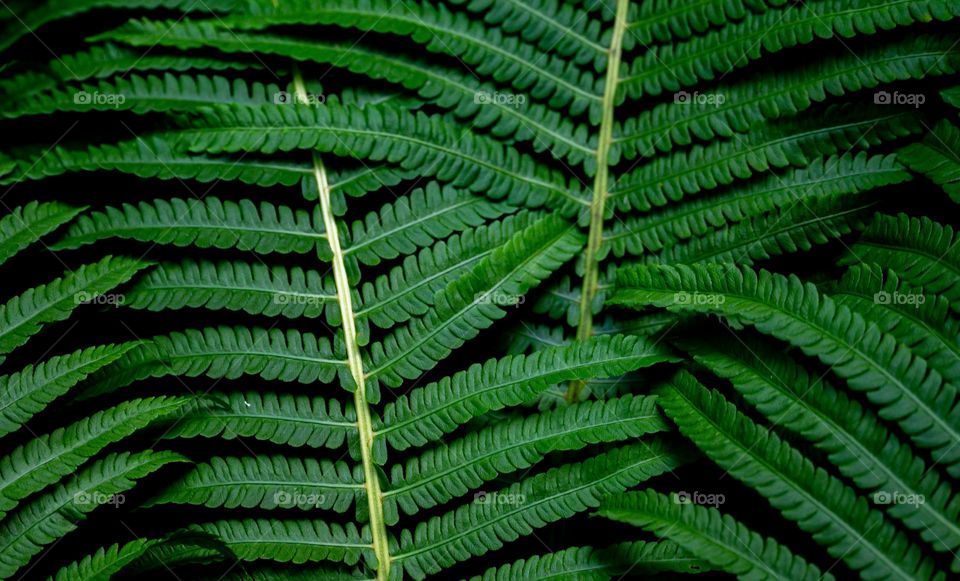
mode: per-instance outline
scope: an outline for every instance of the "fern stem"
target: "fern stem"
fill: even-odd
[[[603,226],[606,200],[608,193],[609,167],[609,152],[613,138],[614,113],[619,76],[623,39],[626,28],[630,0],[618,0],[614,25],[614,29],[608,54],[608,62],[602,106],[602,116],[597,151],[597,172],[595,177],[590,212],[590,223],[583,278],[577,334],[578,341],[585,341],[591,337],[593,323],[592,304],[598,291],[599,265],[598,255],[603,241]],[[567,403],[577,402],[586,383],[581,379],[569,385],[566,395]]]
[[[369,522],[373,541],[372,545],[377,561],[377,580],[384,581],[389,578],[391,560],[383,506],[383,497],[380,487],[380,482],[373,458],[374,436],[370,406],[367,400],[364,370],[356,330],[356,322],[352,302],[351,287],[346,269],[344,255],[340,242],[338,229],[331,202],[331,191],[323,161],[318,153],[312,153],[313,167],[324,225],[332,255],[331,267],[334,275],[337,299],[341,317],[349,368],[355,384],[354,401],[358,427],[360,448],[369,510]],[[308,103],[308,97],[300,70],[294,68],[294,85],[301,103]]]

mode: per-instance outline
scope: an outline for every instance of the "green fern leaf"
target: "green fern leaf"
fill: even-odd
[[[311,458],[302,459],[279,456],[261,456],[257,457],[214,457],[209,462],[196,465],[190,472],[148,501],[145,506],[172,503],[199,505],[208,507],[282,509],[296,508],[304,510],[321,509],[345,512],[364,491],[362,472],[358,465],[352,469],[342,462],[318,461]]]
[[[905,281],[915,287],[921,287],[926,291],[942,295],[949,301],[955,312],[960,309],[960,251],[957,247],[954,229],[950,226],[945,226],[925,217],[920,218],[910,217],[905,214],[895,216],[877,215],[863,235],[850,250],[850,255],[843,260],[844,265],[859,262],[870,262],[881,264],[894,271]]]
[[[737,223],[819,197],[853,194],[909,180],[911,175],[896,161],[895,155],[870,155],[865,152],[817,159],[807,167],[790,169],[783,173],[748,182],[707,197],[687,200],[681,205],[670,205],[655,213],[618,220],[605,229],[604,240],[599,258],[603,260],[611,251],[617,258],[625,255],[640,256],[648,252],[656,252],[688,240],[698,238],[719,228]]]
[[[7,518],[0,525],[0,577],[9,578],[28,563],[31,557],[40,552],[44,546],[54,542],[75,529],[77,521],[82,520],[87,513],[104,504],[118,506],[125,501],[123,492],[133,487],[136,481],[172,462],[184,462],[186,458],[171,452],[142,452],[135,454],[112,454],[93,463],[64,484],[49,492],[42,495]]]
[[[414,531],[403,530],[394,558],[412,578],[419,580],[469,558],[500,548],[505,543],[547,524],[599,505],[602,498],[622,491],[652,477],[671,470],[683,462],[683,454],[659,441],[653,440],[612,450],[577,464],[566,465],[527,479],[497,492],[477,496],[474,502],[418,525]]]
[[[934,470],[917,457],[896,435],[891,433],[876,415],[827,382],[812,376],[792,358],[758,340],[735,346],[697,341],[692,344],[694,358],[721,377],[728,378],[742,395],[775,425],[780,425],[800,435],[828,454],[827,458],[860,488],[870,493],[894,494],[924,498],[924,502],[915,504],[890,504],[886,506],[888,514],[917,532],[938,551],[948,551],[960,546],[960,500]]]
[[[29,440],[26,444],[19,446],[0,459],[0,517],[4,516],[24,498],[70,474],[82,463],[111,443],[118,441],[155,422],[176,414],[189,400],[185,398],[169,397],[159,397],[128,401],[94,414],[69,426]]]
[[[344,526],[334,523],[329,524],[315,520],[247,519],[243,520],[224,520],[207,523],[191,525],[190,530],[211,534],[223,541],[238,559],[245,561],[268,559],[280,562],[302,563],[320,561],[337,561],[352,565],[363,559],[368,565],[373,565],[373,555],[369,533],[366,529],[361,533],[352,522]]]
[[[436,293],[442,290],[474,267],[520,232],[535,223],[542,216],[534,213],[523,212],[498,222],[462,232],[421,251],[418,255],[405,258],[402,265],[394,268],[389,273],[363,285],[356,313],[359,323],[363,324],[367,319],[376,326],[386,329],[408,321],[413,317],[426,315],[434,304]]]
[[[663,348],[634,337],[607,335],[580,343],[552,347],[526,355],[516,355],[471,366],[468,370],[416,389],[385,406],[382,423],[375,428],[396,451],[421,446],[436,440],[477,416],[535,399],[539,393],[553,385],[576,379],[595,377],[619,376],[629,371],[663,362],[675,360]]]
[[[519,560],[507,565],[489,569],[481,576],[472,577],[469,581],[509,581],[519,579],[576,579],[580,581],[605,581],[618,575],[652,575],[671,572],[686,573],[697,573],[710,569],[706,562],[689,556],[681,547],[669,541],[659,542],[638,542],[624,543],[603,549],[595,549],[591,547],[574,547],[548,554]]]
[[[399,385],[403,380],[416,378],[470,338],[506,314],[497,297],[521,297],[547,274],[565,262],[582,247],[582,235],[572,230],[568,224],[552,216],[535,224],[484,259],[468,274],[453,282],[435,298],[436,308],[423,318],[412,320],[408,326],[396,329],[380,343],[371,346],[370,364],[365,366],[369,378],[392,387]],[[370,385],[374,392],[371,402],[378,401],[376,385]]]
[[[0,305],[0,362],[3,354],[8,354],[25,343],[45,325],[66,319],[72,311],[82,304],[97,301],[106,293],[129,280],[140,270],[146,267],[147,263],[127,258],[108,257],[96,263],[85,265],[68,274],[49,283],[32,288]]]
[[[680,373],[671,381],[669,387],[658,391],[660,403],[667,415],[676,422],[681,432],[692,440],[714,461],[734,477],[755,488],[787,519],[791,520],[825,547],[832,556],[845,562],[865,579],[895,578],[914,579],[929,579],[937,576],[933,562],[928,558],[888,521],[839,480],[831,476],[774,434],[757,426],[715,391],[709,391],[690,376]]]
[[[109,392],[148,377],[163,377],[168,375],[205,376],[212,378],[236,378],[245,375],[256,375],[264,379],[308,384],[317,381],[329,383],[347,362],[335,358],[328,338],[291,330],[233,327],[219,327],[173,333],[168,336],[156,337],[142,347],[131,351],[115,363],[93,376],[87,397]]]
[[[323,256],[330,256],[320,216],[285,206],[276,206],[267,202],[255,203],[249,200],[223,201],[213,197],[207,197],[201,201],[176,198],[113,208],[83,216],[69,228],[64,238],[55,245],[54,249],[72,249],[104,239],[113,237],[180,246],[196,246],[200,248],[233,248],[261,253],[312,253],[319,248]]]
[[[115,361],[140,343],[132,342],[118,345],[106,345],[79,350],[63,356],[55,356],[35,365],[29,365],[17,372],[0,377],[0,392],[3,396],[0,406],[0,436],[7,435],[19,429],[36,414],[45,408],[54,400],[63,395],[71,388],[91,374]]]
[[[192,261],[187,260],[179,264],[161,264],[146,275],[127,293],[124,306],[154,311],[201,307],[213,310],[225,309],[269,316],[281,316],[292,319],[304,318],[317,318],[323,315],[325,309],[331,309],[335,306],[336,298],[332,280],[324,278],[319,271],[277,266],[269,267],[261,263]]]
[[[184,437],[188,438],[200,436],[208,438],[219,437],[226,439],[244,438],[248,437],[281,445],[296,447],[306,446],[316,448],[325,447],[335,449],[342,448],[345,442],[352,442],[357,436],[356,413],[351,404],[341,405],[336,399],[311,398],[301,395],[251,392],[236,392],[223,395],[221,405],[205,406],[186,414],[164,434],[168,438]]]
[[[802,282],[795,276],[788,277],[732,266],[707,265],[703,266],[660,266],[622,270],[619,281],[621,289],[611,300],[616,304],[664,306],[674,311],[713,312],[739,322],[753,325],[762,332],[797,345],[808,355],[819,358],[854,389],[863,393],[879,410],[880,416],[897,422],[917,446],[929,449],[937,462],[943,464],[953,475],[960,467],[960,450],[952,444],[960,440],[960,405],[955,388],[906,347],[855,312],[820,294],[814,285]]]
[[[834,579],[829,573],[824,573],[773,539],[751,531],[743,524],[713,508],[678,502],[678,497],[671,498],[650,490],[630,492],[615,496],[603,502],[597,514],[604,517],[638,526],[676,542],[687,552],[703,559],[718,569],[736,575],[740,579],[774,579],[788,581]]]
[[[442,187],[432,181],[425,188],[415,190],[395,203],[384,206],[379,212],[368,214],[364,221],[356,221],[352,224],[350,242],[344,250],[345,256],[353,256],[364,265],[376,265],[382,261],[413,254],[418,249],[428,246],[435,241],[444,239],[452,233],[479,226],[491,219],[499,218],[516,210],[510,206],[490,202],[451,187]]]
[[[386,518],[389,525],[399,520],[398,509],[409,516],[475,490],[491,479],[518,470],[528,468],[552,451],[580,449],[588,444],[621,441],[668,429],[657,412],[654,399],[627,395],[623,398],[577,404],[553,411],[499,423],[427,451],[403,464],[395,464],[391,476],[391,485],[384,493]]]
[[[830,293],[838,303],[859,311],[884,331],[892,334],[915,353],[924,359],[945,378],[960,378],[960,327],[950,319],[950,304],[943,297],[914,288],[902,283],[896,273],[872,265],[857,265],[848,270],[840,282],[829,287]]]
[[[954,202],[960,203],[960,159],[956,153],[960,148],[960,130],[952,124],[942,120],[922,142],[910,144],[898,152],[898,158],[911,169],[927,176],[936,184],[941,185]]]
[[[22,250],[64,224],[69,222],[86,208],[76,208],[54,202],[41,204],[37,202],[30,202],[24,206],[15,209],[0,220],[0,265],[5,262]]]

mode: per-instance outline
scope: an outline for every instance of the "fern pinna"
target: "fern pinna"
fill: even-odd
[[[98,579],[140,576],[257,579],[597,579],[707,572],[748,578],[942,578],[959,573],[960,378],[960,260],[953,218],[960,180],[956,23],[960,5],[951,0],[135,0],[9,1],[0,17],[2,118],[8,137],[0,157],[0,261],[6,283],[0,309],[0,438],[0,576]]]

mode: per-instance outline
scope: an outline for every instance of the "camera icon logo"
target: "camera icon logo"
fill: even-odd
[[[92,95],[85,91],[79,91],[74,94],[74,103],[81,105],[88,105],[92,103]]]

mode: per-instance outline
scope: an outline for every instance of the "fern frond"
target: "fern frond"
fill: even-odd
[[[372,567],[374,560],[369,530],[365,528],[361,533],[353,523],[343,525],[314,520],[246,519],[242,520],[226,520],[190,525],[189,530],[212,534],[222,541],[240,560],[247,561],[267,559],[279,562],[291,562],[296,564],[319,561],[337,561],[352,565],[362,560]]]
[[[658,391],[659,401],[665,412],[700,449],[732,476],[757,489],[786,519],[796,522],[800,529],[808,533],[834,557],[842,560],[865,579],[891,578],[930,579],[936,577],[935,564],[878,512],[870,508],[866,501],[839,480],[816,466],[798,451],[772,433],[756,425],[716,392],[705,388],[689,375],[681,372],[665,388]]]
[[[700,35],[713,28],[719,28],[739,21],[752,14],[762,13],[787,4],[790,0],[733,0],[717,5],[694,2],[674,2],[670,0],[651,0],[639,4],[635,14],[631,14],[627,37],[644,46],[667,43],[673,40],[678,40]]]
[[[902,283],[894,271],[885,271],[878,266],[861,264],[850,268],[839,283],[830,286],[829,291],[836,301],[860,312],[884,331],[892,334],[915,353],[924,359],[946,379],[960,378],[960,327],[950,319],[950,304],[942,297]]]
[[[9,434],[17,430],[55,399],[63,395],[71,388],[91,374],[115,361],[140,343],[131,342],[118,345],[107,345],[78,350],[66,355],[52,357],[35,365],[29,365],[17,372],[8,375],[0,376],[0,436]]]
[[[960,15],[960,7],[948,0],[922,0],[905,4],[898,0],[858,1],[851,5],[850,0],[827,0],[816,3],[788,6],[781,10],[769,11],[676,44],[655,47],[630,63],[630,73],[622,79],[621,92],[634,99],[647,95],[657,95],[713,79],[735,69],[745,67],[763,56],[835,36],[844,38],[876,34],[880,31],[938,20],[948,21]]]
[[[513,204],[537,207],[545,204],[568,213],[585,204],[576,187],[564,174],[486,136],[464,132],[442,116],[408,112],[392,106],[374,105],[362,108],[331,103],[323,105],[304,105],[248,107],[234,106],[212,108],[199,114],[189,127],[170,133],[184,147],[195,153],[233,153],[241,151],[269,154],[297,149],[312,149],[363,160],[378,161],[386,160],[408,170],[416,170],[450,184],[486,194],[496,199],[503,198]]]
[[[344,0],[296,0],[277,5],[267,2],[251,2],[245,7],[248,13],[224,19],[224,28],[257,29],[287,24],[328,24],[381,33],[406,35],[432,53],[449,54],[470,65],[477,75],[493,76],[500,84],[509,83],[518,91],[528,92],[535,99],[546,101],[553,109],[568,108],[572,116],[588,111],[596,122],[599,118],[603,83],[601,79],[554,54],[538,53],[534,47],[515,36],[504,35],[499,29],[486,27],[462,12],[452,12],[444,4],[434,5],[426,1],[401,7],[386,0],[363,0],[359,2]]]
[[[464,231],[423,250],[416,256],[407,256],[402,265],[392,269],[389,273],[363,285],[361,289],[361,300],[356,311],[357,322],[362,324],[367,319],[376,326],[387,329],[416,317],[425,315],[433,305],[436,293],[470,270],[521,231],[535,223],[541,216],[527,211],[487,225]]]
[[[12,172],[0,172],[0,185],[8,185],[28,180],[36,180],[71,172],[85,172],[101,170],[119,171],[145,178],[174,179],[194,179],[201,182],[209,182],[238,180],[244,183],[268,186],[279,184],[292,185],[311,175],[311,169],[306,164],[282,160],[259,160],[252,156],[245,156],[241,159],[187,154],[180,152],[175,143],[160,136],[148,136],[115,144],[94,145],[74,149],[58,146],[48,151],[32,150],[16,158]]]
[[[329,256],[330,252],[327,244],[322,221],[316,210],[312,215],[306,211],[264,202],[256,203],[250,200],[222,201],[214,197],[207,197],[202,200],[173,199],[142,202],[136,205],[125,204],[120,208],[111,207],[82,216],[69,228],[64,237],[55,245],[54,249],[71,249],[112,237],[179,246],[195,246],[201,248],[231,248],[265,254],[272,253],[311,253],[319,250],[322,256]]]
[[[685,552],[703,559],[715,568],[735,575],[740,579],[774,579],[788,581],[834,579],[829,573],[822,573],[816,566],[809,563],[772,538],[759,535],[741,523],[715,509],[678,501],[678,497],[671,498],[649,489],[641,492],[627,492],[604,500],[596,514],[610,519],[638,526],[679,544]]]
[[[592,64],[599,73],[605,68],[607,47],[602,37],[601,20],[593,16],[586,10],[550,0],[532,0],[525,2],[514,0],[452,0],[451,4],[462,5],[471,12],[482,13],[484,22],[502,29],[505,33],[519,36],[525,41],[534,44],[543,51],[556,53],[581,65]]]
[[[709,312],[719,314],[736,322],[753,325],[760,331],[796,345],[809,355],[818,358],[846,380],[850,388],[863,393],[879,410],[880,416],[897,422],[917,446],[929,449],[937,462],[943,464],[953,475],[960,467],[960,449],[952,445],[960,439],[960,401],[955,388],[906,347],[855,312],[820,294],[814,285],[802,282],[795,276],[788,277],[729,265],[684,266],[679,265],[635,268],[621,271],[619,282],[621,289],[610,301],[614,304],[664,306],[676,312]]]
[[[922,142],[910,144],[898,152],[898,158],[911,169],[925,175],[935,183],[941,185],[954,202],[960,203],[960,158],[957,153],[960,149],[960,129],[947,121],[940,121]]]
[[[17,16],[15,21],[11,21],[0,30],[0,52],[6,51],[21,38],[46,24],[99,8],[150,9],[162,8],[188,11],[201,10],[208,13],[224,12],[238,5],[238,0],[212,0],[201,2],[194,0],[73,0],[69,1],[51,1],[32,4],[29,11]]]
[[[621,147],[623,157],[630,159],[660,151],[664,152],[698,141],[708,141],[717,137],[730,138],[764,122],[795,115],[829,99],[899,81],[954,74],[960,64],[960,52],[954,51],[952,40],[944,36],[917,36],[898,43],[888,44],[854,54],[845,53],[798,69],[785,71],[780,69],[756,75],[738,83],[699,90],[701,94],[723,96],[723,102],[701,103],[684,93],[678,93],[673,103],[660,104],[629,119],[615,129],[614,148]],[[669,127],[666,139],[662,130]],[[766,87],[763,91],[756,91],[757,86]]]
[[[926,217],[918,218],[899,213],[897,216],[877,215],[862,236],[851,248],[850,255],[844,258],[843,263],[870,262],[881,264],[897,273],[903,280],[915,287],[921,287],[926,291],[943,295],[950,303],[954,311],[960,311],[960,250],[957,246],[957,237],[952,226],[940,224]]]
[[[344,250],[344,256],[354,256],[364,265],[377,265],[382,260],[388,260],[411,254],[417,250],[469,227],[477,227],[492,219],[514,212],[514,208],[502,203],[494,203],[461,190],[431,182],[424,188],[419,188],[392,204],[385,205],[379,211],[368,213],[363,221],[354,221],[351,228],[350,242]]]
[[[744,265],[786,254],[809,250],[815,246],[825,244],[865,227],[870,212],[877,203],[862,195],[831,195],[806,201],[799,199],[792,207],[766,215],[756,216],[744,221],[671,246],[659,254],[647,256],[647,261],[666,264],[714,262],[740,264]]]
[[[107,581],[132,561],[143,555],[150,547],[160,541],[156,539],[138,539],[122,545],[115,544],[105,548],[100,548],[96,552],[85,557],[62,568],[52,577],[52,581],[70,581],[81,579],[88,581]]]
[[[49,581],[75,581],[80,578],[86,581],[108,581],[117,576],[122,570],[122,576],[133,575],[144,572],[145,565],[161,554],[163,565],[171,569],[187,561],[195,563],[208,562],[198,555],[230,557],[226,549],[219,546],[216,540],[209,536],[193,535],[176,533],[163,538],[142,538],[123,544],[115,544],[105,548],[100,548],[90,554],[59,569]]]
[[[435,297],[435,308],[421,319],[413,319],[408,326],[396,329],[381,342],[371,346],[367,377],[393,387],[400,385],[404,379],[414,379],[496,320],[506,316],[505,308],[497,304],[497,297],[521,297],[550,273],[571,258],[583,245],[583,236],[553,214],[519,234],[485,258],[468,274],[452,283]],[[378,394],[370,399],[376,403]]]
[[[510,137],[529,142],[537,152],[547,152],[560,159],[567,159],[571,163],[585,163],[587,172],[592,174],[596,166],[596,138],[589,135],[589,128],[540,103],[528,102],[521,104],[514,100],[494,98],[500,93],[497,85],[481,81],[473,75],[410,55],[399,57],[394,53],[356,44],[323,42],[319,39],[303,39],[225,29],[216,22],[185,20],[176,22],[143,20],[130,22],[118,29],[102,36],[137,46],[167,45],[187,50],[208,47],[229,53],[253,51],[287,57],[300,61],[319,62],[417,91],[422,98],[454,111],[458,118],[469,119],[477,128],[486,129],[498,137]]]
[[[0,265],[5,262],[27,247],[61,226],[69,222],[87,208],[83,207],[73,207],[55,202],[42,203],[34,201],[15,209],[0,220]]]
[[[93,376],[87,396],[108,392],[148,377],[163,377],[168,375],[201,376],[232,379],[246,375],[256,375],[264,379],[309,384],[315,382],[330,383],[347,362],[335,358],[329,338],[292,330],[220,326],[198,330],[188,330],[154,338],[142,347],[131,351],[115,363]]]
[[[50,71],[62,81],[76,81],[108,78],[118,73],[133,71],[147,72],[151,71],[184,72],[191,70],[220,72],[241,71],[259,68],[260,64],[253,64],[241,61],[231,61],[196,55],[158,54],[151,53],[145,55],[140,51],[110,43],[104,43],[91,46],[83,52],[65,55],[50,62]]]
[[[79,53],[67,54],[50,61],[42,71],[33,70],[25,71],[6,79],[0,79],[0,92],[7,95],[32,96],[54,89],[66,83],[108,78],[116,74],[134,71],[167,71],[184,72],[190,70],[218,72],[240,71],[257,68],[255,64],[204,57],[150,54],[144,55],[128,48],[106,42]]]
[[[364,494],[362,470],[358,465],[352,469],[344,462],[333,463],[327,460],[304,459],[278,456],[213,457],[206,463],[198,464],[188,473],[147,501],[144,507],[170,503],[200,505],[215,508],[245,508],[280,509],[297,508],[302,510],[321,509],[346,512],[358,497]]]
[[[687,151],[655,159],[626,174],[610,192],[608,218],[616,208],[618,212],[645,211],[679,201],[686,197],[749,178],[758,173],[778,168],[807,166],[820,156],[842,154],[855,148],[863,149],[918,132],[923,128],[915,115],[862,107],[855,112],[842,108],[831,108],[823,116],[822,123],[811,129],[810,124],[793,121],[768,126],[741,137],[704,146],[698,145]]]
[[[583,342],[546,348],[527,355],[514,355],[477,364],[455,375],[413,390],[385,406],[382,421],[375,428],[378,435],[397,451],[421,446],[436,440],[477,416],[535,399],[539,393],[551,386],[577,379],[615,377],[639,368],[674,360],[664,348],[648,343],[637,337],[606,335]]]
[[[154,311],[201,307],[214,310],[224,309],[268,316],[281,316],[292,319],[304,318],[317,318],[323,315],[325,308],[333,308],[337,302],[332,280],[315,270],[304,270],[299,267],[268,266],[263,264],[240,261],[224,261],[218,262],[186,260],[179,264],[161,264],[144,276],[126,294],[124,306]]]
[[[219,405],[209,405],[191,410],[166,432],[165,438],[220,437],[226,439],[250,438],[287,446],[337,449],[356,439],[357,433],[356,413],[351,404],[341,404],[338,400],[292,394],[248,391],[227,393],[213,400]]]
[[[230,80],[224,77],[199,74],[174,75],[168,72],[162,76],[133,74],[113,80],[102,80],[95,84],[87,83],[53,90],[22,101],[20,106],[6,109],[2,115],[7,118],[41,115],[62,111],[91,111],[130,110],[139,114],[151,112],[190,111],[205,106],[235,103],[247,105],[261,105],[273,102],[283,89],[273,84],[248,83],[241,79]],[[87,97],[94,94],[113,95],[113,100],[98,100]]]
[[[20,500],[72,473],[81,464],[111,443],[116,442],[153,423],[177,413],[190,399],[174,397],[159,397],[128,401],[96,413],[69,426],[35,438],[16,448],[0,459],[0,518],[16,506]]]
[[[870,411],[827,382],[812,376],[794,359],[759,341],[745,341],[743,346],[695,341],[693,345],[694,358],[722,378],[727,378],[742,395],[775,425],[780,425],[800,435],[822,450],[841,473],[866,492],[882,491],[925,498],[923,504],[890,504],[886,506],[888,514],[917,532],[938,551],[951,551],[960,545],[960,499],[940,477],[918,457]]]
[[[603,497],[620,492],[643,481],[678,467],[684,460],[684,454],[660,441],[652,440],[615,449],[577,464],[569,464],[521,481],[496,493],[478,495],[473,502],[421,524],[413,530],[403,530],[393,559],[414,579],[422,579],[464,560],[498,549],[506,543],[547,524],[599,505]]]
[[[410,515],[466,494],[498,476],[532,466],[553,451],[579,449],[589,444],[620,441],[668,429],[656,408],[654,398],[628,396],[622,398],[582,403],[552,411],[502,422],[431,449],[401,465],[395,464],[390,478],[391,484],[384,493],[385,513],[388,524],[394,524],[399,518],[398,510]]]
[[[112,502],[116,506],[125,501],[123,492],[133,487],[136,481],[173,462],[185,462],[186,458],[171,452],[141,452],[136,454],[112,454],[80,471],[77,475],[55,489],[38,497],[33,501],[5,519],[0,526],[0,576],[10,578],[47,545],[72,532],[87,513],[104,504]]]
[[[185,531],[177,531],[166,538],[165,542],[151,546],[146,553],[124,568],[122,576],[131,578],[156,572],[163,574],[169,574],[170,570],[179,566],[200,565],[223,561],[236,562],[236,558],[229,549],[220,541],[210,534]]]
[[[668,206],[655,213],[641,216],[629,216],[624,220],[616,220],[605,230],[600,259],[612,252],[617,258],[625,255],[640,256],[649,252],[656,252],[690,239],[695,239],[717,229],[818,197],[854,194],[889,185],[904,182],[912,178],[893,155],[870,155],[865,152],[816,159],[807,167],[789,169],[782,174],[766,176],[723,191],[715,195],[685,201],[682,205]]]
[[[137,272],[146,267],[147,263],[128,258],[107,256],[98,262],[85,265],[68,274],[49,283],[29,289],[0,306],[0,362],[4,359],[2,355],[7,354],[27,342],[30,337],[39,332],[44,325],[64,320],[80,305],[91,301],[131,279]]]
[[[509,581],[521,579],[547,580],[552,579],[576,579],[580,581],[606,581],[619,575],[652,575],[672,572],[681,573],[698,573],[711,568],[705,561],[690,556],[679,546],[669,541],[657,542],[636,541],[623,543],[602,549],[587,547],[575,547],[547,554],[519,560],[506,565],[486,570],[482,576],[471,577],[470,581]]]

